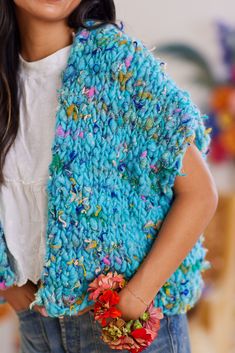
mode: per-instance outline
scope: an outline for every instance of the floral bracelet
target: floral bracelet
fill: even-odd
[[[164,317],[161,308],[156,308],[153,301],[149,304],[146,310],[138,319],[125,321],[122,317],[122,313],[116,306],[120,299],[118,292],[127,285],[127,283],[122,274],[119,274],[115,271],[114,273],[110,272],[105,275],[101,274],[94,279],[89,285],[88,291],[92,293],[89,294],[89,299],[94,301],[94,317],[102,327],[102,333],[100,337],[104,342],[108,344],[110,348],[118,350],[127,350],[133,353],[137,353],[142,351],[151,344],[153,340],[157,337],[160,326],[160,320]]]

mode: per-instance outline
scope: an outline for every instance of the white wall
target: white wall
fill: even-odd
[[[181,41],[192,45],[204,53],[211,64],[213,69],[217,75],[221,76],[225,70],[222,64],[221,53],[217,38],[216,20],[220,20],[229,23],[235,27],[235,0],[199,0],[195,1],[189,0],[166,0],[162,1],[154,0],[115,0],[117,11],[117,17],[125,23],[127,32],[134,36],[136,36],[145,42],[149,48],[170,41]],[[184,70],[185,63],[180,63],[175,65],[170,58],[167,58],[169,72],[177,79],[177,82],[183,82],[182,77]],[[178,70],[180,64],[183,70]]]
[[[223,66],[220,46],[218,42],[216,22],[218,20],[225,22],[235,27],[235,0],[199,0],[195,1],[189,0],[166,0],[162,1],[154,0],[115,0],[117,11],[117,18],[125,23],[125,30],[131,35],[140,39],[151,49],[155,46],[168,42],[175,41],[183,42],[192,45],[203,53],[211,65],[214,72],[217,77],[222,77],[225,71]],[[209,92],[191,81],[195,72],[195,68],[183,61],[167,56],[159,55],[167,64],[167,71],[177,83],[181,87],[189,91],[194,102],[198,104],[203,112],[206,108],[208,104]],[[235,165],[225,164],[218,167],[211,167],[219,189],[224,192],[235,191]]]
[[[208,58],[214,63],[216,63],[215,57],[218,53],[218,48],[216,44],[215,20],[223,20],[235,25],[235,0],[200,0],[194,1],[190,0],[166,0],[162,1],[154,0],[115,0],[118,19],[122,19],[127,25],[129,33],[137,36],[150,45],[157,44],[170,40],[182,40],[193,44],[205,52]]]

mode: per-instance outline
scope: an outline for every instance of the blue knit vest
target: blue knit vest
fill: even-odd
[[[47,186],[48,206],[48,213],[46,240],[46,252],[40,287],[37,292],[33,304],[44,305],[50,316],[72,315],[95,302],[88,300],[87,288],[89,283],[99,274],[114,271],[122,273],[127,280],[133,276],[158,236],[161,225],[171,206],[174,196],[173,189],[175,177],[181,175],[182,160],[188,145],[194,142],[205,160],[208,152],[210,137],[203,121],[208,117],[202,114],[192,101],[189,93],[179,88],[165,71],[164,62],[154,56],[140,40],[129,36],[125,31],[107,23],[102,27],[95,29],[80,28],[76,33],[65,70],[61,73],[62,83],[58,93],[58,109],[56,114],[55,135],[51,149],[52,155]],[[204,286],[202,272],[211,266],[206,257],[207,249],[203,246],[204,236],[201,235],[185,259],[161,288],[154,298],[155,305],[162,308],[164,314],[169,315],[184,313],[192,307],[200,297]],[[0,283],[8,288],[17,280],[5,240],[3,226],[0,230]],[[153,270],[161,272],[161,267]],[[88,25],[95,21],[89,20]]]

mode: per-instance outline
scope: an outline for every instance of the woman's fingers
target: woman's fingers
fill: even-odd
[[[44,306],[40,306],[36,304],[35,304],[32,309],[33,310],[39,312],[42,316],[47,317],[49,316]]]
[[[23,287],[24,293],[26,298],[31,302],[33,302],[35,299],[35,294],[37,290],[37,286],[35,285],[30,281],[28,281]]]
[[[35,300],[35,295],[34,295],[37,290],[37,286],[33,283],[30,281],[26,281],[28,282],[21,286],[13,286],[7,290],[4,294],[5,294],[5,298],[15,311],[27,310],[32,302]],[[45,308],[41,306],[35,304],[32,309],[33,310],[37,311],[43,316],[47,317],[48,315]]]
[[[34,301],[35,299],[35,293],[37,292],[38,288],[34,283],[29,280],[26,284],[25,287],[25,294],[27,298],[30,302],[30,303]],[[36,304],[35,304],[32,309],[33,310],[39,312],[42,316],[47,317],[48,317],[48,315],[44,306],[40,306]]]

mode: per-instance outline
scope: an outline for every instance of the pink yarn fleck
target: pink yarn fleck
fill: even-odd
[[[112,264],[111,263],[109,259],[108,260],[107,256],[103,258],[103,262],[108,265]]]
[[[84,38],[88,38],[89,36],[89,31],[88,31],[85,29],[81,31],[80,36],[82,36]]]
[[[128,56],[125,60],[126,69],[127,67],[128,69],[131,64],[131,61],[133,57],[134,56]]]
[[[91,87],[88,91],[88,95],[87,93],[88,98],[92,98],[94,95],[96,90],[95,87]]]
[[[0,290],[3,290],[7,288],[5,284],[5,282],[0,282]]]
[[[56,131],[57,135],[61,137],[67,137],[70,133],[70,131],[65,132],[61,125],[59,125]]]
[[[147,155],[147,151],[144,151],[141,155],[142,158],[145,158]]]

